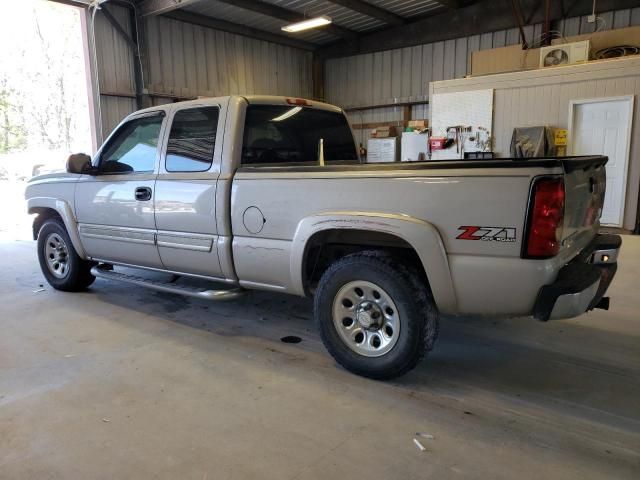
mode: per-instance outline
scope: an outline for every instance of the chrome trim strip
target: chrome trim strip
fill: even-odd
[[[204,252],[209,252],[211,251],[214,239],[212,236],[207,236],[188,234],[179,234],[159,232],[157,235],[157,245],[163,247],[180,249]]]
[[[286,290],[286,287],[278,285],[268,284],[257,282],[240,280],[239,283],[242,287],[248,287],[249,289],[270,290],[274,290],[281,291]]]
[[[79,226],[79,232],[81,237],[115,241],[122,241],[132,243],[155,245],[155,233],[153,230],[129,228],[125,227],[90,225],[84,224]]]

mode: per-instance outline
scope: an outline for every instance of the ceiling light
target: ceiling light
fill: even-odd
[[[290,24],[283,27],[282,26],[282,30],[290,33],[302,31],[322,26],[327,25],[332,23],[332,19],[327,16],[321,16],[313,18]]]

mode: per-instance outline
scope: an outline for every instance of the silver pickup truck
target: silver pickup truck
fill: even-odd
[[[341,108],[304,99],[263,96],[228,96],[154,107],[131,114],[114,131],[92,159],[82,154],[70,156],[66,172],[32,178],[26,190],[29,214],[37,214],[33,226],[42,272],[54,289],[80,291],[100,277],[211,300],[234,299],[250,288],[314,297],[315,320],[325,346],[340,364],[355,373],[379,379],[396,377],[410,370],[432,347],[437,336],[439,313],[497,316],[532,316],[542,320],[572,317],[609,304],[605,293],[616,270],[621,237],[597,234],[605,189],[605,157],[507,159],[375,164],[361,163],[348,122]],[[175,279],[177,275],[212,281],[211,288],[195,288]],[[161,282],[144,274],[145,269],[173,274],[172,282]]]

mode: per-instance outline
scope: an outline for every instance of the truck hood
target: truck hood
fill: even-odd
[[[77,181],[80,175],[76,174],[72,174],[62,170],[58,171],[39,175],[32,177],[28,182],[29,185],[54,181],[63,181],[68,182],[73,181]]]

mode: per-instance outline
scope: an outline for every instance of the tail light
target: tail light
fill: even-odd
[[[524,256],[528,258],[549,258],[558,254],[560,247],[564,214],[565,200],[564,180],[560,178],[554,178],[544,177],[535,182],[532,189],[526,241]]]
[[[287,97],[286,102],[291,105],[304,106],[311,106],[310,102],[304,99],[298,98],[288,98]]]

